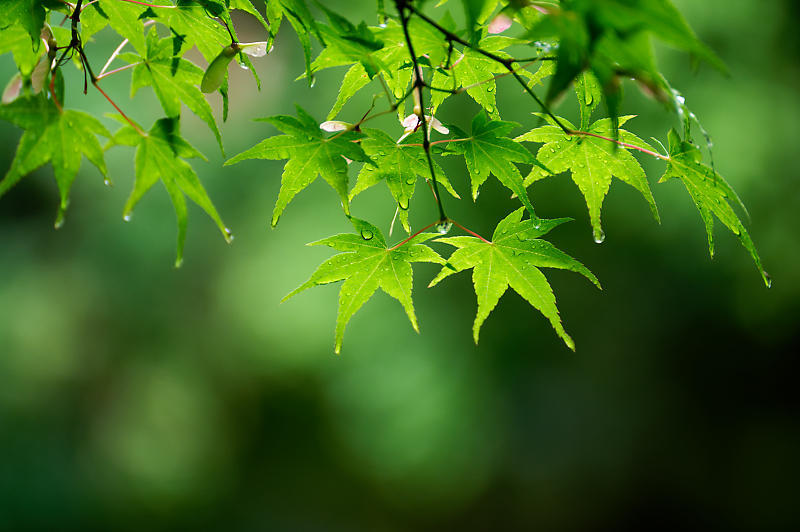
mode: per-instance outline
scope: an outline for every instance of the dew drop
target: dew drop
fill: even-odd
[[[362,229],[361,231],[361,235],[364,240],[371,240],[374,236],[373,232],[371,230],[367,229]]]
[[[130,213],[125,213],[123,216],[123,221],[126,222],[130,222],[132,217],[132,214]]]
[[[398,207],[402,210],[408,210],[409,206],[409,202],[407,198],[402,198],[402,199],[398,201]]]
[[[495,88],[496,87],[490,86],[488,86],[486,90],[490,93],[494,92]]]
[[[764,276],[767,288],[771,288],[773,282],[772,278],[766,271],[762,271],[763,276]]]
[[[104,181],[104,185],[106,186],[110,186],[112,185],[111,181],[107,178],[105,178]]]
[[[312,76],[310,80],[310,85],[309,83],[310,88],[314,88],[314,87],[316,83],[316,79],[318,79],[314,76]]]
[[[602,229],[596,229],[593,234],[595,243],[600,244],[602,244],[605,240],[605,234]]]
[[[587,92],[585,96],[585,102],[587,106],[592,104],[593,102],[593,95],[589,92]]]
[[[452,227],[452,222],[447,221],[437,224],[435,227],[436,232],[443,235],[448,233]]]
[[[227,243],[231,243],[234,239],[234,237],[230,229],[226,227],[223,229],[224,235],[224,237]]]
[[[485,108],[488,113],[493,113],[494,111],[494,107],[492,106],[486,106]]]
[[[523,233],[518,233],[517,232],[516,237],[519,241],[524,242],[526,239]]]
[[[405,180],[405,183],[408,185],[415,185],[417,179],[415,175],[414,177],[410,177]]]
[[[238,61],[239,66],[244,70],[249,70],[249,68],[244,62],[240,61]]]

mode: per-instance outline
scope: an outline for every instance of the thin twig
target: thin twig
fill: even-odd
[[[411,12],[441,33],[449,40],[457,42],[490,59],[504,66],[515,78],[535,101],[546,114],[552,118],[555,122],[566,134],[569,130],[537,95],[533,91],[515,70],[512,65],[518,61],[513,58],[505,58],[474,45],[454,34],[427,16],[405,0],[396,0],[399,6],[401,4]],[[403,18],[401,15],[401,22]]]
[[[414,11],[414,8],[408,4],[408,0],[394,0],[399,13],[406,43],[411,61],[414,75],[413,85],[416,90],[416,98],[418,101],[415,110],[422,128],[423,136],[423,148],[425,152],[430,174],[432,179],[433,191],[438,208],[441,223],[446,221],[447,217],[444,211],[440,196],[432,157],[430,151],[430,141],[425,112],[423,89],[424,85],[421,75],[419,66],[410,35],[408,27],[409,19],[409,14],[406,10]]]

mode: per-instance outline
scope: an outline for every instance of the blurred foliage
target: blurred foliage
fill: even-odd
[[[107,166],[116,186],[108,189],[91,166],[73,188],[71,218],[58,233],[51,228],[56,189],[45,168],[6,194],[0,216],[0,530],[266,529],[271,530],[416,530],[698,528],[734,530],[795,530],[800,523],[795,482],[800,472],[796,353],[800,352],[800,244],[800,168],[794,144],[800,133],[800,38],[794,28],[800,14],[796,1],[677,1],[698,35],[730,66],[730,79],[706,67],[694,73],[683,55],[659,48],[661,66],[715,138],[715,162],[751,209],[753,235],[776,285],[768,292],[758,280],[734,236],[719,232],[716,258],[709,262],[700,218],[677,183],[655,190],[664,222],[659,228],[631,188],[612,184],[603,221],[609,238],[599,246],[586,237],[586,208],[567,176],[539,183],[530,190],[542,217],[570,214],[579,220],[554,232],[554,244],[582,260],[604,284],[602,294],[565,271],[551,274],[561,310],[579,347],[573,355],[517,294],[505,295],[501,318],[485,323],[479,348],[469,338],[476,304],[467,275],[426,293],[423,285],[438,271],[435,265],[419,265],[417,310],[422,336],[403,323],[403,309],[384,295],[372,302],[372,311],[354,316],[346,354],[331,355],[336,287],[319,287],[280,305],[279,300],[330,254],[324,248],[297,245],[349,229],[340,213],[318,208],[331,194],[324,183],[313,184],[276,230],[267,229],[282,163],[258,161],[222,168],[219,154],[197,171],[238,236],[233,247],[209,237],[216,228],[195,207],[184,269],[172,270],[174,220],[167,194],[154,194],[128,225],[118,219],[133,179],[129,153],[110,151]],[[230,119],[222,128],[232,154],[247,148],[267,130],[248,118],[281,112],[296,102],[321,117],[335,100],[341,70],[321,72],[314,87],[298,80],[304,55],[293,34],[279,34],[274,52],[258,64],[265,90],[257,94],[243,70],[231,84]],[[469,211],[483,234],[516,205],[499,183],[489,181],[478,200],[478,211],[466,201],[452,209]],[[646,140],[670,119],[630,85],[625,108],[640,115],[631,129]],[[395,203],[384,191],[367,190],[353,203],[387,226]],[[0,166],[8,169],[20,131],[0,125]],[[198,118],[183,125],[204,152],[214,154],[215,139]],[[155,95],[141,93],[133,117],[148,124],[159,112]],[[522,94],[498,90],[499,109],[528,109]],[[473,116],[477,107],[460,97],[443,103],[453,115]],[[97,115],[109,110],[106,102],[92,94],[73,103]],[[456,189],[467,196],[469,177],[459,165],[446,168]],[[367,95],[350,99],[342,116],[357,116],[368,102]],[[258,40],[259,22],[242,20],[242,40]],[[0,79],[10,78],[13,65],[6,56],[0,62]],[[110,90],[127,91],[123,77],[109,80]],[[118,42],[101,32],[97,40],[111,50]],[[653,161],[647,175],[657,175],[664,167]]]

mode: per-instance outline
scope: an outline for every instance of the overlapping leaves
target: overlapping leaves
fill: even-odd
[[[60,194],[57,224],[62,222],[72,185],[84,156],[108,179],[101,138],[112,138],[108,145],[135,146],[134,186],[123,212],[126,219],[145,194],[161,181],[171,199],[178,222],[177,263],[182,259],[188,216],[187,198],[202,208],[229,240],[230,234],[187,159],[204,157],[179,134],[183,106],[208,125],[222,150],[222,136],[205,93],[222,93],[224,121],[228,110],[228,67],[235,59],[260,81],[247,54],[268,54],[284,19],[294,28],[302,48],[305,77],[312,86],[315,73],[331,67],[348,66],[327,120],[333,119],[354,96],[373,81],[376,94],[369,109],[351,121],[322,124],[298,106],[296,116],[280,115],[262,119],[281,131],[226,162],[232,164],[249,159],[287,160],[271,220],[273,227],[291,201],[320,176],[331,186],[357,231],[317,241],[341,252],[322,264],[309,280],[287,297],[316,285],[342,281],[334,347],[340,351],[345,327],[357,310],[380,288],[402,304],[414,328],[419,329],[411,297],[414,261],[443,264],[430,286],[459,271],[471,269],[479,309],[472,329],[476,343],[484,322],[510,287],[543,314],[570,349],[575,346],[562,324],[551,288],[541,269],[554,268],[575,271],[600,286],[591,271],[541,238],[565,220],[538,219],[526,188],[537,180],[568,171],[585,198],[596,241],[604,239],[600,211],[614,177],[638,189],[658,220],[659,215],[644,172],[631,150],[648,153],[668,163],[661,181],[681,180],[701,214],[712,254],[715,217],[741,240],[769,285],[753,241],[731,205],[742,203],[722,176],[705,163],[691,139],[690,125],[698,120],[657,69],[651,41],[658,39],[724,70],[717,57],[697,38],[669,0],[563,0],[559,2],[460,0],[465,22],[459,25],[447,10],[437,12],[424,2],[397,2],[404,16],[379,8],[378,27],[333,12],[327,3],[302,0],[269,0],[263,15],[250,0],[164,0],[155,4],[110,0],[82,1],[80,16],[72,16],[76,5],[56,0],[6,0],[0,25],[0,54],[12,53],[19,71],[3,93],[0,117],[24,129],[14,161],[0,184],[0,197],[21,178],[50,161]],[[447,262],[427,245],[435,235],[418,233],[390,248],[377,227],[350,216],[350,200],[377,183],[386,182],[402,226],[411,233],[410,206],[420,176],[432,186],[439,216],[429,226],[445,234],[454,224],[472,235],[439,239],[456,248]],[[473,200],[492,174],[524,205],[499,222],[490,241],[446,217],[439,186],[458,198],[438,158],[443,155],[464,157]],[[632,132],[618,128],[633,117],[619,115],[623,81],[632,78],[684,118],[684,138],[670,132],[668,156],[659,153]],[[123,127],[112,135],[97,119],[66,107],[66,99],[79,91],[64,90],[62,69],[71,59],[119,113]],[[166,115],[145,132],[100,87],[107,75],[130,71],[132,98],[149,85]],[[547,123],[514,139],[508,136],[519,124],[501,120],[496,95],[502,75],[511,83],[521,82]],[[444,101],[463,92],[481,108],[466,133],[454,125],[444,129]],[[266,36],[251,43],[239,43],[231,10],[245,11],[261,23]],[[92,48],[95,36],[109,25],[123,40],[100,71]],[[553,115],[548,106],[572,84],[579,102],[580,124]],[[399,140],[365,121],[396,112],[405,131]],[[205,71],[184,57],[195,47],[210,65]],[[426,123],[448,137],[432,142],[417,125]],[[523,39],[493,34],[507,30],[515,20],[522,28]],[[543,104],[534,92],[547,77],[552,77]],[[608,117],[592,122],[592,116],[604,99]],[[412,91],[413,65],[418,66],[421,94]],[[351,163],[359,171],[353,187],[348,176]],[[541,144],[535,156],[525,146],[526,141]],[[525,179],[519,165],[532,167]]]

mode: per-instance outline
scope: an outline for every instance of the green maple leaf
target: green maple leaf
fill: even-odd
[[[667,92],[657,68],[651,42],[653,37],[702,59],[724,72],[725,66],[708,47],[699,41],[686,22],[669,0],[591,0],[587,1],[562,3],[561,8],[542,18],[528,30],[526,38],[533,40],[558,40],[557,67],[547,93],[547,101],[554,101],[582,71],[590,70],[601,83],[612,122],[616,122],[621,101],[620,77],[631,77],[637,79],[659,96]]]
[[[303,50],[306,68],[306,76],[309,83],[313,82],[311,59],[312,50],[311,43],[312,34],[321,42],[325,43],[319,33],[315,19],[310,12],[304,0],[273,0],[266,3],[266,13],[273,38],[277,34],[283,19],[287,19],[297,35]]]
[[[12,52],[14,60],[21,74],[25,77],[29,77],[44,52],[44,46],[32,46],[30,37],[23,27],[14,25],[0,29],[0,56],[8,52]],[[42,41],[35,41],[38,43]]]
[[[574,350],[574,343],[563,327],[552,289],[540,268],[555,268],[569,270],[582,274],[600,288],[598,280],[585,266],[540,237],[569,219],[542,220],[522,220],[523,208],[519,208],[497,224],[491,243],[467,236],[443,238],[438,240],[459,248],[448,258],[446,265],[428,286],[433,286],[452,274],[472,268],[473,281],[479,307],[473,327],[474,341],[478,342],[480,328],[507,289],[512,288],[550,321],[553,327],[569,348]]]
[[[325,137],[319,127],[319,123],[301,107],[296,106],[298,117],[281,115],[260,119],[273,125],[286,134],[268,138],[251,148],[226,161],[225,165],[234,164],[247,159],[269,159],[274,160],[289,159],[282,174],[280,190],[271,221],[272,227],[276,225],[283,211],[295,195],[307,187],[320,175],[339,194],[345,213],[349,215],[348,186],[348,165],[344,158],[374,164],[359,145],[353,141],[361,138],[359,134],[352,132]]]
[[[451,129],[457,138],[463,138],[463,141],[449,143],[448,147],[452,152],[463,155],[471,178],[473,199],[477,198],[480,187],[492,173],[501,183],[510,189],[520,200],[534,219],[536,214],[526,192],[521,173],[514,163],[537,163],[532,154],[520,144],[507,136],[509,132],[520,125],[514,122],[490,120],[482,109],[473,119],[469,136],[452,125]]]
[[[183,159],[190,158],[200,158],[205,160],[204,156],[180,136],[179,117],[158,119],[148,133],[142,135],[129,126],[122,127],[112,138],[112,144],[132,146],[136,146],[135,163],[135,178],[134,187],[124,207],[123,218],[129,220],[134,208],[146,193],[160,180],[171,198],[176,215],[178,227],[176,266],[181,265],[186,234],[188,213],[185,198],[187,197],[204,210],[216,224],[226,240],[230,242],[232,238],[230,230],[225,226],[193,168]]]
[[[509,72],[505,66],[471,49],[467,48],[463,53],[455,52],[450,70],[436,69],[432,77],[431,85],[435,87],[456,90],[465,88],[468,95],[477,103],[486,110],[493,119],[500,119],[499,112],[496,103],[496,82],[493,78],[496,74]],[[489,36],[482,39],[478,44],[481,49],[506,57],[502,50],[516,43],[515,39],[501,36]],[[452,94],[445,92],[432,90],[431,99],[434,114],[440,104]],[[514,68],[520,67],[515,64]]]
[[[50,101],[41,95],[18,99],[10,104],[0,106],[0,119],[9,121],[26,130],[20,140],[15,157],[10,168],[0,183],[0,197],[24,177],[48,162],[52,164],[61,199],[55,226],[60,226],[69,203],[70,190],[80,168],[82,157],[85,156],[107,178],[107,170],[103,150],[97,136],[111,137],[109,133],[101,123],[86,113],[70,110],[61,111]]]
[[[410,201],[414,194],[418,176],[429,181],[430,172],[423,148],[418,146],[408,146],[408,144],[420,144],[422,135],[420,131],[404,139],[404,143],[399,144],[387,134],[378,129],[367,129],[363,131],[369,137],[362,140],[361,145],[368,157],[374,161],[375,165],[364,165],[359,173],[355,187],[350,192],[349,196],[351,200],[359,193],[384,180],[398,205],[399,217],[406,231],[411,232],[408,220],[408,212]],[[437,180],[454,197],[459,198],[440,166],[434,162],[434,169]]]
[[[658,211],[643,169],[629,151],[607,140],[588,136],[568,135],[548,117],[550,124],[535,129],[517,137],[516,141],[535,142],[544,144],[539,148],[536,158],[546,170],[540,167],[533,169],[525,181],[525,186],[544,178],[568,171],[584,196],[588,207],[595,240],[601,242],[604,238],[601,222],[601,208],[614,176],[637,189],[647,201],[656,220],[660,222]],[[593,123],[585,132],[608,137],[614,134],[612,120],[602,119]],[[629,131],[619,129],[618,136],[621,141],[652,150],[649,145]],[[577,129],[568,120],[559,117],[560,121],[571,130]],[[620,126],[633,117],[625,115],[619,119]]]
[[[143,20],[141,16],[148,8],[140,4],[125,2],[121,2],[117,0],[99,0],[96,7],[102,15],[106,17],[110,26],[121,36],[127,39],[140,56],[144,56],[147,51],[147,47],[144,34]]]
[[[339,354],[345,328],[350,319],[379,288],[402,304],[415,331],[419,330],[412,299],[413,273],[411,262],[446,263],[437,253],[422,243],[438,235],[421,233],[396,249],[388,248],[380,230],[367,222],[351,218],[358,234],[339,234],[308,245],[326,245],[342,252],[323,262],[306,282],[286,296],[283,301],[311,287],[345,280],[340,291],[335,338],[335,352]]]
[[[125,55],[132,63],[139,63],[133,70],[131,85],[131,97],[135,96],[140,87],[151,86],[168,117],[180,117],[181,102],[206,123],[214,134],[224,155],[221,135],[209,104],[198,87],[203,77],[203,70],[185,59],[172,56],[173,46],[173,38],[160,39],[154,29],[148,32],[145,57]]]
[[[719,173],[703,163],[700,151],[690,143],[682,140],[674,129],[669,132],[669,143],[670,155],[665,173],[659,182],[677,178],[683,183],[699,211],[707,232],[710,256],[714,255],[713,229],[715,216],[734,233],[753,259],[767,286],[771,284],[770,278],[763,268],[759,255],[749,234],[729,203],[735,202],[746,212],[745,208],[737,194]]]
[[[41,0],[5,0],[2,7],[3,15],[2,20],[0,20],[0,28],[6,28],[12,26],[18,26],[26,30],[33,44],[39,43],[41,30],[45,21],[45,11],[43,6]]]

